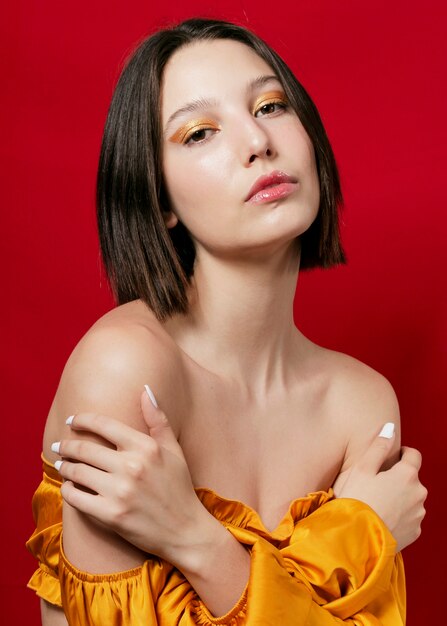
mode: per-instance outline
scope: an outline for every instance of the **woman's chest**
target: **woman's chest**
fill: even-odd
[[[246,399],[220,385],[202,382],[192,386],[187,413],[183,416],[179,440],[188,463],[194,486],[212,489],[222,497],[243,502],[258,512],[267,529],[275,528],[293,500],[314,491],[327,490],[332,484],[343,462],[346,439],[342,429],[331,416],[330,407],[326,406],[324,389],[304,390],[281,394],[264,406]]]

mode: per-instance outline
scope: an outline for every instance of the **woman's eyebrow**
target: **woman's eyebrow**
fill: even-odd
[[[202,109],[210,108],[217,105],[217,101],[215,99],[211,99],[199,98],[188,103],[174,112],[169,118],[166,124],[166,130],[175,119],[185,113],[192,112]]]
[[[273,75],[261,75],[256,78],[250,81],[247,86],[247,90],[250,91],[263,86],[267,83],[275,81],[281,84],[281,82],[278,77],[279,76]]]
[[[202,109],[210,108],[217,105],[216,99],[200,98],[189,102],[174,112],[169,118],[165,127],[165,133],[173,121],[184,113],[190,113]],[[248,92],[252,91],[257,88],[261,87],[272,81],[280,82],[278,77],[275,75],[261,75],[249,81],[247,88]]]

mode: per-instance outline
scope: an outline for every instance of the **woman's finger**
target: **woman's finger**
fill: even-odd
[[[119,468],[120,461],[116,451],[105,446],[88,440],[61,440],[63,441],[53,443],[51,447],[52,451],[67,459],[70,459],[90,465],[107,472],[116,472]]]
[[[421,468],[422,460],[422,455],[417,449],[404,446],[401,450],[402,454],[401,455],[401,461],[405,462],[415,467],[418,472]]]
[[[395,433],[395,428],[393,422],[388,422],[383,426],[381,430],[368,447],[359,461],[355,462],[355,467],[361,471],[366,473],[377,474],[384,463],[389,456],[394,445]]]
[[[105,499],[101,495],[91,494],[76,487],[72,481],[68,480],[61,485],[61,495],[66,502],[81,512],[94,517],[106,523],[107,523],[107,508]]]
[[[88,431],[96,434],[115,445],[119,449],[140,449],[143,439],[146,445],[152,440],[150,436],[127,425],[118,420],[111,417],[93,413],[80,413],[68,418],[66,423],[74,430],[79,430]]]
[[[151,390],[146,385],[147,389],[142,393],[141,400],[141,406],[144,419],[149,429],[149,434],[159,445],[168,450],[180,458],[184,459],[184,455],[170,424],[165,414],[158,406],[154,406],[155,399]]]
[[[83,487],[97,494],[105,496],[111,491],[110,479],[111,475],[94,467],[81,463],[75,463],[65,460],[63,461],[56,461],[55,466],[63,478]]]

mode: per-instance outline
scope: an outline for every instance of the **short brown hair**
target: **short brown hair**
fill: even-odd
[[[300,236],[301,248],[301,268],[327,267],[346,262],[339,235],[338,211],[343,203],[336,161],[316,106],[284,61],[260,38],[244,27],[219,20],[193,18],[170,28],[161,30],[143,40],[127,61],[114,91],[104,130],[97,177],[97,213],[100,242],[104,264],[116,298],[119,304],[142,298],[161,321],[177,313],[184,313],[188,310],[187,288],[194,270],[195,250],[193,241],[185,226],[179,222],[171,230],[166,227],[162,212],[170,209],[163,178],[161,156],[160,92],[163,71],[167,62],[174,52],[183,46],[198,40],[228,39],[240,42],[250,47],[273,69],[283,86],[290,105],[295,111],[313,143],[320,184],[320,203],[318,215],[308,230]]]

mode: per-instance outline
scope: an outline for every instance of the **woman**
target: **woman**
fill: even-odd
[[[104,260],[120,306],[101,318],[80,342],[67,363],[48,418],[44,439],[44,480],[33,499],[38,528],[27,545],[42,564],[29,584],[42,598],[43,625],[68,624],[337,624],[402,624],[405,620],[403,568],[399,551],[419,536],[426,490],[418,481],[419,452],[400,448],[398,406],[387,380],[356,360],[312,344],[294,325],[292,308],[299,268],[326,267],[345,261],[338,234],[337,208],[341,200],[336,164],[316,108],[288,68],[267,45],[242,27],[210,20],[190,20],[143,41],[122,73],[109,110],[98,173],[98,219]]]

